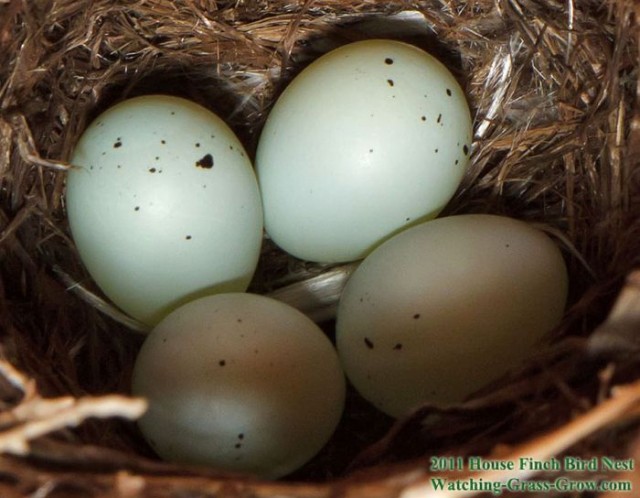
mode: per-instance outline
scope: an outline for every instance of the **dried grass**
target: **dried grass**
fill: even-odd
[[[338,494],[357,496],[429,496],[425,484],[429,455],[499,454],[506,458],[530,447],[548,456],[564,451],[583,456],[637,452],[635,417],[638,413],[640,276],[631,272],[640,266],[640,161],[639,7],[623,0],[534,0],[404,1],[331,0],[145,1],[0,0],[0,344],[6,381],[0,384],[0,448],[16,434],[27,456],[0,456],[0,496],[288,496],[316,498]],[[88,416],[132,415],[127,398],[119,398],[113,411],[101,412],[101,403],[127,393],[130,370],[142,338],[104,301],[82,268],[71,241],[64,213],[64,180],[69,154],[79,134],[96,114],[123,97],[158,91],[186,96],[216,111],[232,125],[251,153],[271,104],[289,80],[320,53],[345,42],[375,35],[407,40],[431,51],[453,68],[468,94],[475,118],[472,164],[447,213],[472,212],[503,213],[540,224],[564,246],[573,285],[570,306],[547,351],[466,403],[441,410],[427,406],[396,424],[374,412],[352,392],[344,422],[325,452],[286,482],[266,483],[205,469],[191,469],[155,462],[131,422],[110,418],[76,423]],[[286,283],[323,274],[326,269],[292,260],[267,243],[252,289],[269,293]],[[47,411],[61,402],[67,412]],[[10,363],[21,369],[26,377],[11,372]],[[26,429],[43,422],[36,434]],[[37,409],[24,411],[35,398]]]

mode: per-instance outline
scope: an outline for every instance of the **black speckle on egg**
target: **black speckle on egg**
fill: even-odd
[[[408,217],[404,220],[407,222],[408,222],[412,219],[409,217]]]
[[[207,154],[204,156],[195,163],[196,167],[198,167],[208,169],[212,168],[214,165],[214,160],[212,155],[211,154]]]
[[[119,164],[117,166],[118,169],[121,169],[122,166]]]
[[[242,444],[240,443],[236,443],[235,446],[236,449],[240,449],[242,446]]]
[[[237,437],[241,440],[244,439],[244,433],[239,433]]]
[[[155,159],[156,161],[160,159],[160,157],[159,156],[155,156]]]
[[[469,149],[467,145],[465,144],[463,147],[463,153],[466,155],[468,155],[469,151]]]
[[[450,89],[448,88],[447,87],[446,92],[447,96],[452,96],[452,93]]]
[[[192,236],[190,235],[188,235],[184,238],[187,240],[191,240],[192,238]]]
[[[90,165],[89,169],[92,170],[94,169],[94,166],[92,165]]]
[[[365,337],[364,340],[364,342],[366,346],[368,349],[372,349],[374,348],[374,344],[373,343],[369,338]]]
[[[122,146],[122,142],[120,138],[118,138],[116,142],[113,144],[113,148],[118,148]]]
[[[413,319],[417,320],[418,319],[422,316],[418,313],[417,313],[413,315]]]
[[[442,114],[439,114],[437,118],[437,123],[441,123],[442,118]]]
[[[387,82],[389,86],[393,87],[394,85],[394,81],[391,79],[387,79]]]
[[[167,337],[163,338],[162,342],[165,343],[167,342],[167,338],[165,338]]]
[[[458,165],[459,164],[459,160],[457,158],[455,161],[455,165]]]
[[[234,150],[234,147],[231,145],[229,145],[229,149],[232,150]]]
[[[157,169],[154,167],[150,167],[148,171],[151,173],[156,173]]]
[[[222,359],[224,360],[220,360],[218,363],[219,366],[224,367],[226,364],[226,360]]]
[[[171,111],[170,115],[171,113],[171,115],[175,115],[175,111]]]
[[[422,115],[424,116],[421,116],[421,119],[423,122],[426,121],[427,117],[426,119],[426,116]]]
[[[373,148],[371,148],[370,150],[369,148],[369,153],[373,153]]]
[[[103,156],[107,155],[105,154],[107,153],[103,151],[101,154]]]
[[[439,149],[436,148],[434,151],[436,153],[438,153]]]
[[[505,243],[505,248],[509,248],[510,246],[511,245],[507,243],[506,245]]]
[[[140,209],[140,206],[135,206],[134,210],[137,211],[141,210]]]
[[[195,147],[198,148],[202,145],[199,143],[195,143]]]
[[[241,323],[244,321],[240,318],[238,318],[237,321],[237,323]]]
[[[390,65],[392,65],[394,62],[392,58],[385,58],[385,64]]]
[[[163,139],[159,142],[164,145],[165,143],[166,145],[166,140]]]
[[[397,343],[393,348],[393,350],[399,351],[400,350],[404,347],[403,346],[401,343]]]

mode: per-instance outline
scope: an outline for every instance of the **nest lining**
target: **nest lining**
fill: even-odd
[[[526,442],[552,430],[567,430],[572,419],[606,405],[615,385],[638,379],[637,342],[633,333],[638,323],[637,279],[629,277],[640,261],[640,197],[638,168],[638,14],[628,2],[481,0],[469,2],[259,1],[219,2],[203,0],[118,2],[54,0],[36,3],[11,0],[0,2],[0,312],[2,357],[25,372],[26,378],[5,367],[7,383],[2,389],[2,432],[32,444],[19,448],[3,445],[4,451],[27,454],[27,458],[2,457],[0,487],[9,496],[38,490],[42,496],[77,492],[87,496],[158,496],[161,490],[192,490],[195,496],[234,494],[321,496],[337,491],[397,496],[425,475],[430,454],[486,454]],[[466,90],[475,119],[472,163],[460,188],[444,214],[486,212],[510,215],[540,225],[564,248],[571,276],[571,303],[546,352],[467,403],[442,410],[428,406],[396,424],[376,413],[352,392],[345,421],[325,451],[287,483],[256,483],[250,479],[156,463],[132,424],[106,415],[133,416],[136,406],[119,397],[114,411],[105,411],[102,395],[127,394],[130,372],[141,338],[100,311],[99,301],[84,302],[69,287],[82,287],[85,296],[100,295],[85,273],[71,242],[64,212],[65,163],[78,136],[97,113],[122,98],[156,91],[184,96],[213,109],[233,127],[251,154],[272,102],[297,72],[323,52],[347,42],[377,36],[407,40],[437,55],[452,68]],[[587,438],[588,431],[560,450],[582,455],[626,453],[635,436],[634,423],[620,424],[639,398],[632,389],[610,402],[627,408],[599,424],[615,424]],[[323,273],[326,269],[290,259],[267,242],[251,289],[266,293],[287,282]],[[45,422],[40,434],[26,430],[35,421]],[[90,416],[99,416],[72,430],[66,429]],[[51,397],[61,402],[39,410]]]

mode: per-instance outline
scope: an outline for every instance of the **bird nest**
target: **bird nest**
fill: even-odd
[[[134,1],[0,0],[0,496],[75,497],[238,496],[322,498],[336,495],[420,498],[479,495],[495,484],[529,479],[528,496],[606,496],[606,482],[640,486],[630,464],[617,469],[529,469],[517,464],[521,456],[543,462],[553,458],[610,458],[623,463],[640,455],[637,431],[640,406],[640,272],[640,208],[639,9],[629,1],[547,0],[402,1],[331,0],[140,0]],[[564,250],[572,285],[567,312],[540,354],[463,403],[446,407],[426,406],[396,422],[376,411],[350,391],[345,414],[332,440],[317,457],[291,476],[276,482],[209,469],[159,462],[137,432],[135,420],[144,409],[144,401],[128,397],[131,368],[143,338],[136,323],[111,306],[85,272],[71,240],[65,214],[64,187],[69,155],[79,135],[98,113],[123,98],[152,92],[183,96],[214,110],[234,129],[252,156],[268,111],[282,89],[305,66],[324,52],[354,40],[382,37],[408,41],[436,55],[455,73],[468,97],[475,123],[471,165],[445,214],[479,212],[504,214],[542,226]],[[266,240],[251,291],[290,296],[309,281],[340,282],[351,270],[295,261]],[[331,329],[331,300],[308,305]],[[472,455],[500,463],[494,469],[469,467]],[[533,485],[564,478],[569,487],[544,490]],[[449,456],[462,458],[463,468],[437,469]],[[447,477],[454,487],[437,490],[433,476]],[[524,490],[501,488],[503,495],[521,495]]]

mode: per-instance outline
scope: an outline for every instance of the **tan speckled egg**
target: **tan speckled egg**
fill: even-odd
[[[438,219],[410,228],[385,242],[367,257],[350,278],[339,303],[337,322],[337,348],[347,376],[359,392],[381,410],[393,416],[400,416],[427,402],[443,405],[458,402],[516,366],[531,354],[537,342],[557,324],[562,317],[567,296],[568,278],[563,257],[554,242],[542,232],[519,220],[493,215],[460,215]]]
[[[217,116],[203,107],[182,98],[160,95],[150,95],[126,100],[110,108],[94,120],[77,143],[71,161],[77,168],[70,171],[67,178],[66,205],[72,234],[82,260],[95,282],[114,303],[130,315],[150,325],[157,323],[171,309],[198,296],[213,293],[245,290],[255,270],[262,240],[262,213],[260,195],[252,166],[242,145],[229,127]]]
[[[138,356],[133,375],[133,394],[149,399],[149,410],[139,422],[141,430],[157,453],[167,460],[215,466],[222,469],[247,472],[270,478],[281,477],[295,470],[312,458],[328,441],[339,421],[344,407],[345,380],[335,349],[319,327],[299,311],[279,301],[253,294],[231,293],[202,298],[185,305],[168,315],[148,336]]]

